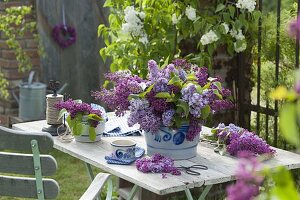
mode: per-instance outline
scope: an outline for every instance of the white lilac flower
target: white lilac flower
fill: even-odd
[[[185,13],[188,19],[192,21],[194,21],[196,18],[196,9],[191,6],[188,6],[185,11]]]
[[[244,40],[245,38],[245,36],[243,34],[241,29],[238,30],[238,31],[234,29],[233,28],[230,32],[231,36],[237,40]]]
[[[225,23],[220,24],[224,27],[225,31],[225,33],[226,35],[229,31],[229,25],[228,24],[224,22]]]
[[[172,21],[173,25],[175,25],[180,21],[181,17],[181,15],[177,17],[176,13],[175,12],[172,16]]]
[[[143,22],[140,20],[145,18],[145,13],[136,11],[133,6],[127,6],[124,11],[125,14],[124,18],[126,23],[122,24],[122,29],[123,33],[127,33],[131,34],[135,36],[141,36],[141,37],[145,35],[143,28]],[[145,41],[144,39],[143,41]]]
[[[244,41],[238,41],[234,43],[234,48],[235,52],[239,53],[244,51],[247,47],[247,43]]]
[[[256,3],[256,0],[238,0],[237,4],[236,2],[236,7],[242,9],[249,10],[247,11],[251,12],[255,10]]]
[[[205,45],[218,41],[219,37],[217,35],[214,31],[210,30],[209,32],[205,34],[201,37],[200,41],[202,45]]]

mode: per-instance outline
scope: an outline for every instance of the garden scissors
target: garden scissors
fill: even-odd
[[[186,173],[192,175],[197,175],[197,176],[201,175],[201,173],[196,171],[193,171],[199,169],[204,170],[208,170],[208,167],[203,165],[199,165],[201,164],[197,165],[193,165],[188,167],[183,166],[177,167],[179,170],[185,170]]]

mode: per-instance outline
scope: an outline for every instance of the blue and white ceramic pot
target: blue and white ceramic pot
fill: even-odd
[[[80,136],[75,136],[75,140],[79,142],[96,142],[101,140],[101,136],[103,133],[105,129],[105,121],[101,121],[95,129],[96,133],[96,139],[94,141],[90,140],[89,135],[89,127],[90,127],[87,121],[87,117],[85,116],[83,116],[82,123],[83,127],[82,132]]]
[[[188,131],[189,127],[188,125],[184,125],[178,129],[171,129],[167,127],[161,127],[158,132],[154,134],[147,132],[146,131],[145,136],[147,147],[147,154],[151,156],[152,155],[156,153],[158,153],[162,155],[170,157],[177,160],[182,159],[188,159],[196,156],[197,154],[197,146],[199,142],[199,135],[192,141],[187,141],[186,139],[186,135]]]

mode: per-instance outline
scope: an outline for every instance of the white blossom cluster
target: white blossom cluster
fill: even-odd
[[[144,32],[143,25],[144,25],[142,21],[145,17],[145,13],[136,11],[133,6],[127,6],[124,11],[125,15],[125,19],[126,23],[122,24],[122,32],[126,34],[128,33],[134,35],[132,36],[140,37],[139,41],[145,44],[148,43],[148,39],[146,33]]]
[[[181,17],[181,15],[177,17],[176,13],[175,12],[172,16],[172,21],[173,25],[175,25],[180,21]]]
[[[189,5],[186,9],[185,12],[185,14],[189,20],[194,21],[196,20],[196,9]]]
[[[245,50],[247,47],[247,43],[245,41],[241,41],[241,43],[239,46],[237,42],[234,43],[234,48],[235,52],[239,53],[245,51]]]
[[[234,29],[233,28],[230,32],[231,36],[237,40],[244,40],[245,38],[245,36],[243,34],[241,29],[238,30],[238,31]]]
[[[210,31],[202,36],[200,40],[201,44],[204,45],[210,44],[214,42],[218,41],[219,38],[216,33],[212,30],[210,30]]]
[[[230,29],[228,24],[224,22],[225,23],[220,24],[224,27],[225,31],[225,35],[226,34],[229,32],[229,28]]]
[[[256,0],[238,0],[237,4],[236,2],[236,7],[242,9],[248,10],[250,12],[254,11],[256,4]]]
[[[240,53],[238,52],[242,52],[246,49],[247,45],[246,41],[245,40],[245,36],[244,36],[242,31],[241,29],[237,30],[233,28],[230,32],[231,36],[236,39],[236,42],[234,42],[234,48],[235,52]]]

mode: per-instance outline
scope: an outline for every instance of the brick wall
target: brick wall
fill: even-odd
[[[6,37],[3,33],[0,33],[0,69],[1,71],[9,82],[10,95],[8,100],[0,99],[0,125],[8,126],[10,123],[11,116],[18,116],[18,105],[12,94],[12,88],[18,97],[18,86],[22,81],[28,77],[28,73],[22,73],[18,72],[18,64],[15,57],[14,51],[8,48],[5,41]],[[23,37],[19,38],[19,42],[30,58],[33,66],[33,71],[34,69],[39,77],[40,71],[40,61],[38,53],[38,42],[34,38],[32,33],[25,33]],[[36,20],[35,12],[34,7],[34,0],[28,0],[24,1],[20,0],[18,1],[0,2],[0,13],[3,12],[7,8],[12,6],[33,5],[33,15],[28,17],[33,20]]]

